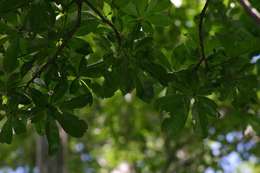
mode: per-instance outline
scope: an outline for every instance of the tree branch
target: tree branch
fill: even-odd
[[[256,10],[258,9],[253,8],[248,0],[240,0],[240,3],[248,14],[250,16],[256,21],[256,23],[260,25],[260,13]]]
[[[54,54],[47,62],[47,63],[42,66],[33,76],[27,83],[25,87],[26,90],[32,82],[39,76],[40,76],[42,72],[46,70],[49,66],[49,65],[53,64],[56,60],[58,56],[66,46],[71,38],[72,38],[75,33],[80,26],[81,22],[82,3],[82,0],[75,0],[75,3],[76,1],[78,7],[77,14],[77,20],[75,25],[71,31],[67,34],[67,36],[62,43],[58,48]]]
[[[115,34],[116,38],[118,42],[118,45],[121,46],[122,41],[120,33],[112,22],[105,17],[102,13],[87,0],[84,0],[84,1],[90,9],[96,13],[100,18],[103,22],[104,23],[111,27]]]
[[[200,14],[199,19],[199,24],[198,28],[199,32],[199,41],[200,51],[201,57],[198,63],[195,68],[196,69],[203,63],[201,62],[205,62],[206,68],[208,68],[208,64],[205,53],[204,43],[203,26],[203,22],[206,15],[206,13],[209,3],[210,0],[206,0],[206,2]]]

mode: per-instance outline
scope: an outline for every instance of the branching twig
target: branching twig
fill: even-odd
[[[200,66],[202,62],[206,62],[205,63],[207,69],[208,67],[207,59],[205,54],[204,41],[203,28],[203,24],[204,18],[206,15],[206,13],[209,3],[210,0],[206,0],[206,2],[203,9],[202,10],[199,17],[199,24],[198,28],[199,34],[199,41],[200,51],[201,57],[198,63],[195,68],[196,69]]]
[[[248,0],[240,0],[240,3],[248,14],[256,21],[256,23],[260,25],[260,12],[259,12],[254,8],[253,8]]]
[[[77,20],[75,25],[73,29],[68,33],[66,39],[65,37],[62,43],[55,52],[53,56],[47,61],[47,63],[42,66],[33,76],[27,83],[25,87],[26,90],[32,82],[39,76],[40,76],[42,72],[46,70],[49,66],[55,62],[58,56],[66,46],[71,38],[72,38],[75,33],[80,26],[81,22],[82,3],[82,0],[75,0],[75,3],[76,1],[78,7],[77,16]]]
[[[121,46],[121,43],[122,41],[120,33],[112,22],[105,17],[102,13],[87,0],[84,0],[84,1],[88,6],[88,7],[96,13],[104,23],[111,27],[115,34],[116,38],[118,42],[118,45]]]

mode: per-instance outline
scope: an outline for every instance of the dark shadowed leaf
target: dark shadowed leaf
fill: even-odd
[[[89,43],[82,39],[77,38],[73,38],[71,41],[70,39],[69,46],[71,48],[76,52],[80,54],[87,55],[92,52],[92,50],[89,44]]]
[[[171,5],[170,0],[151,0],[148,6],[147,11],[149,13],[159,12],[164,10],[172,6],[172,3]]]
[[[151,100],[154,96],[154,90],[152,82],[148,81],[142,81],[138,78],[136,78],[136,90],[137,96],[141,99],[146,102],[150,102]]]
[[[96,19],[89,19],[87,20],[82,22],[81,27],[77,30],[76,35],[81,36],[89,34],[90,32],[94,32],[96,29],[99,23]]]
[[[2,14],[16,10],[16,9],[25,5],[31,1],[28,0],[0,0],[0,15],[2,15]]]
[[[60,81],[59,82],[55,87],[53,92],[54,92],[51,98],[51,100],[52,102],[56,102],[62,99],[63,97],[66,93],[68,89],[69,85],[67,79],[64,79]]]
[[[203,107],[201,106],[199,102],[195,102],[192,108],[192,116],[195,121],[195,130],[196,130],[200,133],[202,137],[207,137],[208,133],[208,119],[207,115],[204,111]]]
[[[12,122],[9,118],[2,127],[1,129],[0,136],[0,142],[3,143],[11,144],[13,135],[12,124]]]
[[[200,96],[195,99],[195,102],[192,109],[192,115],[195,122],[195,129],[200,133],[202,137],[207,137],[208,133],[208,123],[209,115],[211,118],[215,118],[215,119],[219,117],[219,113],[217,109],[218,107],[216,103],[212,100],[206,97],[202,97]]]
[[[32,99],[35,104],[36,105],[42,107],[46,106],[48,103],[48,96],[42,93],[38,90],[32,88],[31,91],[31,95]]]
[[[43,0],[38,0],[40,1],[33,1],[29,12],[27,18],[27,25],[26,27],[30,30],[36,32],[40,32],[45,30],[51,27],[55,22],[55,13],[50,4]]]
[[[168,112],[170,115],[170,117],[165,119],[162,124],[162,129],[164,130],[171,135],[176,137],[177,136],[178,136],[184,127],[188,116],[189,108],[189,104],[190,104],[189,100],[186,96],[178,94],[174,94],[176,95],[171,95],[160,98],[156,101],[155,105],[159,110]]]
[[[12,40],[10,40],[10,44],[6,51],[6,53],[4,57],[3,62],[4,69],[5,71],[10,73],[11,72],[15,70],[18,65],[18,61],[17,57],[18,59],[19,49],[19,39],[17,38],[12,38]]]
[[[79,91],[80,85],[79,81],[80,80],[77,79],[73,80],[70,86],[70,93],[73,94],[77,93]]]
[[[60,114],[56,117],[58,121],[64,130],[66,132],[70,135],[74,137],[82,137],[87,129],[88,127],[85,121],[80,119],[76,116],[72,114],[68,113],[62,113],[64,114]]]
[[[162,27],[170,25],[172,21],[171,20],[168,16],[160,14],[156,14],[146,17],[148,21],[152,23],[154,25],[158,26],[162,26]]]
[[[65,109],[70,109],[81,108],[87,105],[91,105],[93,101],[93,98],[91,93],[90,92],[83,95],[78,96],[66,101],[63,103],[62,104],[62,108]]]
[[[97,78],[97,77],[101,77],[106,69],[106,65],[104,61],[100,61],[102,62],[96,62],[98,63],[92,64],[90,65],[85,68],[82,68],[82,70],[80,72],[81,75],[83,76]]]
[[[13,127],[16,134],[21,134],[26,132],[26,121],[22,119],[20,119],[16,117],[14,117],[13,120]]]
[[[37,111],[33,111],[33,116],[32,120],[31,120],[34,125],[36,131],[39,135],[43,136],[46,132],[45,127],[46,129],[46,122],[47,120],[46,111],[40,110],[41,111],[34,109]]]
[[[141,67],[147,72],[154,78],[158,80],[162,85],[167,86],[169,81],[169,76],[165,68],[162,66],[158,64],[151,62],[142,62]]]

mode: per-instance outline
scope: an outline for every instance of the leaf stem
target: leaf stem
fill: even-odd
[[[199,41],[200,51],[201,57],[198,63],[195,68],[196,69],[203,63],[201,62],[205,62],[206,69],[207,67],[208,69],[208,64],[207,59],[205,53],[204,43],[203,26],[203,22],[206,15],[206,13],[209,3],[210,0],[206,0],[206,2],[200,14],[199,19],[198,31],[199,33]]]

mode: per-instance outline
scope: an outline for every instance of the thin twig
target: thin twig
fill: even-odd
[[[82,0],[77,0],[75,1],[77,4],[78,8],[77,15],[77,19],[76,23],[74,27],[67,35],[67,36],[62,43],[58,48],[54,54],[47,62],[47,63],[42,66],[33,76],[27,83],[25,87],[26,90],[32,82],[39,76],[41,75],[41,73],[45,71],[51,64],[55,63],[56,60],[58,56],[66,46],[71,38],[72,38],[75,33],[80,26],[81,22],[82,3]]]
[[[104,23],[111,27],[115,34],[116,38],[118,42],[118,45],[121,46],[121,43],[122,41],[120,33],[112,22],[108,19],[95,7],[87,0],[84,0],[84,1],[90,9],[94,11],[100,18]]]
[[[260,12],[257,11],[257,9],[253,8],[248,0],[240,0],[240,3],[248,14],[250,16],[256,21],[256,23],[260,25]]]
[[[206,2],[200,14],[198,30],[199,30],[199,39],[200,51],[201,57],[198,63],[195,68],[196,69],[203,63],[201,62],[205,62],[206,68],[208,68],[208,64],[207,59],[205,53],[204,43],[203,26],[203,22],[206,15],[206,13],[209,3],[210,0],[206,0]]]

